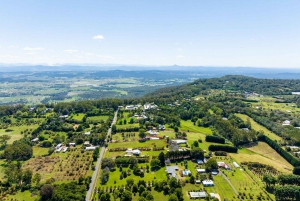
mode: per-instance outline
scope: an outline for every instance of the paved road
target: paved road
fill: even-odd
[[[89,190],[87,192],[85,201],[90,201],[92,198],[93,192],[94,194],[95,186],[96,182],[97,182],[100,171],[100,167],[103,155],[104,155],[105,150],[105,146],[104,145],[101,149],[98,160],[97,161],[96,165],[95,170],[92,177]],[[118,109],[115,113],[113,121],[110,128],[108,129],[107,136],[111,134],[111,127],[116,123],[117,119]]]

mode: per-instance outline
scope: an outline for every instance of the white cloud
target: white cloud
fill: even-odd
[[[68,50],[64,50],[64,52],[71,53],[79,52],[77,51],[79,50],[74,50],[70,49]]]
[[[181,51],[183,49],[179,48],[178,47],[178,51]]]
[[[104,38],[104,36],[102,35],[97,35],[92,38],[98,40],[103,40]]]
[[[38,47],[32,47],[34,48],[30,47],[26,47],[24,48],[23,49],[23,50],[28,51],[37,51],[44,50],[44,48]]]
[[[185,58],[185,56],[181,55],[176,56],[179,58]]]
[[[26,55],[35,55],[35,53],[31,52],[30,53],[26,53]]]

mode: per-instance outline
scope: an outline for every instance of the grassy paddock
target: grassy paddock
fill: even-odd
[[[182,131],[186,131],[205,134],[211,135],[212,134],[212,130],[210,128],[200,127],[196,125],[194,125],[194,123],[189,120],[187,121],[181,120],[180,122],[180,126],[179,130]]]

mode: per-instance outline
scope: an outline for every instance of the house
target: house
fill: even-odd
[[[197,159],[197,164],[204,164],[204,161],[199,159]]]
[[[57,149],[56,152],[57,153],[59,153],[62,149],[62,147],[61,147]]]
[[[204,180],[202,181],[203,185],[204,186],[214,186],[214,182],[211,180]]]
[[[159,140],[159,138],[155,137],[150,137],[150,140]]]
[[[160,133],[157,132],[152,130],[150,130],[146,132],[151,135],[155,135],[155,136]]]
[[[58,149],[63,145],[60,143],[58,144],[57,144],[55,148]]]
[[[244,132],[249,132],[249,128],[242,128],[241,130],[246,131]]]
[[[173,144],[177,144],[177,145],[181,144],[185,144],[188,142],[185,140],[181,140],[177,139],[179,140],[171,140],[172,145]]]
[[[137,149],[133,150],[132,149],[132,154],[135,155],[140,155],[141,153],[141,151]]]
[[[89,131],[87,132],[85,132],[84,135],[90,135],[92,133]]]
[[[219,171],[217,170],[212,170],[211,174],[214,176],[218,175]]]
[[[224,162],[217,162],[219,168],[223,168],[227,170],[230,170],[230,167]]]
[[[201,180],[197,180],[196,179],[195,184],[201,184]]]
[[[85,141],[83,145],[86,146],[90,146],[90,142],[89,141]]]
[[[189,192],[190,196],[190,198],[196,198],[194,199],[199,198],[205,198],[207,195],[207,193],[203,191],[204,192]]]
[[[69,143],[69,146],[75,146],[77,144],[75,143],[71,143],[73,142]]]
[[[158,126],[159,130],[165,130],[165,126],[160,124],[159,123],[159,128]]]
[[[65,153],[68,149],[68,147],[64,147],[66,148],[63,148],[62,152]]]
[[[209,193],[209,194],[211,198],[215,198],[215,193]]]
[[[68,115],[60,115],[62,116],[58,116],[61,118],[68,118]]]
[[[127,153],[125,154],[132,154],[133,151],[132,148],[128,148],[125,152]]]
[[[85,149],[86,151],[95,150],[97,148],[93,146],[89,146],[91,147],[86,147]]]
[[[178,179],[176,172],[177,170],[178,172],[178,166],[167,166],[166,169],[166,171],[169,176],[169,177],[173,177],[177,179]]]
[[[196,169],[196,171],[198,174],[205,173],[207,171],[204,169]]]
[[[291,123],[291,121],[287,120],[285,120],[282,124],[282,126],[289,126]]]
[[[30,141],[34,142],[38,142],[39,140],[39,138],[35,138]]]
[[[222,121],[223,120],[227,121],[229,119],[225,117],[222,117]]]

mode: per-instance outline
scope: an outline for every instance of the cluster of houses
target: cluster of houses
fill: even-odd
[[[68,149],[68,147],[64,146],[60,143],[57,145],[56,144],[55,151],[57,153],[61,153],[59,152],[65,153]]]
[[[125,106],[125,110],[133,110],[141,108],[144,110],[157,109],[158,109],[158,106],[156,104],[152,103],[148,104],[142,105],[139,104],[135,105],[129,105]],[[119,108],[123,108],[123,106],[119,106]]]

